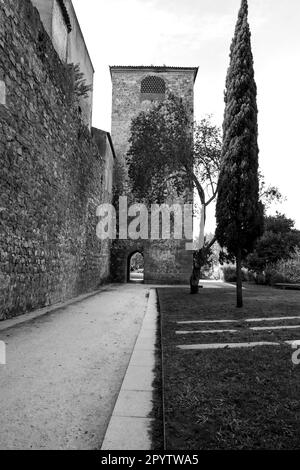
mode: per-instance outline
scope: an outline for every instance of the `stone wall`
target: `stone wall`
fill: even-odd
[[[118,240],[113,244],[112,251],[111,271],[113,280],[121,283],[128,282],[130,278],[129,268],[132,255],[138,252],[142,254],[144,259],[144,282],[147,284],[168,284],[172,285],[179,284],[187,284],[191,275],[192,265],[192,253],[185,250],[185,246],[181,241],[168,240],[146,240],[134,241],[128,240],[124,241]]]
[[[99,204],[111,199],[111,176],[113,157],[109,136],[96,130],[92,133],[83,125],[74,102],[74,81],[66,65],[61,62],[42,24],[38,13],[29,0],[5,0],[0,2],[0,81],[1,85],[0,120],[0,320],[55,303],[95,289],[109,278],[110,244],[99,241],[96,236],[96,209]]]

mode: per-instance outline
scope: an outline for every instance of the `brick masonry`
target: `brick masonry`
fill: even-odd
[[[84,126],[73,102],[74,84],[70,72],[60,60],[42,24],[38,13],[29,0],[5,0],[0,2],[0,154],[1,158],[0,177],[0,320],[67,299],[94,289],[107,280],[109,275],[110,243],[98,241],[96,234],[96,208],[102,201],[111,201],[111,177],[113,157],[106,133],[94,129],[92,133]]]
[[[151,76],[158,76],[165,81],[166,89],[182,99],[190,116],[192,126],[194,114],[194,83],[197,69],[193,68],[143,67],[117,67],[111,67],[113,91],[112,106],[112,136],[118,161],[124,162],[129,146],[130,128],[132,120],[139,112],[148,108],[150,101],[141,95],[141,84],[144,78]],[[129,263],[131,255],[138,251],[144,255],[145,271],[145,282],[152,284],[158,283],[163,284],[188,284],[192,268],[192,252],[185,250],[185,242],[172,240],[166,241],[140,241],[136,242],[130,241],[119,241],[113,244],[112,259],[112,272],[116,281],[121,282],[127,282],[129,273]],[[189,198],[192,200],[192,193]]]

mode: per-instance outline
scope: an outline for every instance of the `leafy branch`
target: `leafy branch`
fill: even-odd
[[[91,91],[92,93],[93,88],[92,84],[88,85],[86,84],[86,80],[84,75],[85,74],[81,72],[79,64],[68,64],[68,66],[71,70],[71,72],[73,75],[73,80],[74,86],[73,90],[74,96],[76,101],[79,101],[80,98],[88,98],[90,93]]]

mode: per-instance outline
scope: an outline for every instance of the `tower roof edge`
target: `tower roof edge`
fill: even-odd
[[[159,66],[152,66],[154,65],[148,66],[143,65],[141,66],[127,66],[115,65],[109,67],[111,76],[113,71],[119,71],[142,70],[140,71],[147,70],[152,71],[158,73],[158,72],[179,71],[193,71],[194,73],[194,83],[198,75],[199,67],[191,67],[169,66],[165,66],[167,65]]]

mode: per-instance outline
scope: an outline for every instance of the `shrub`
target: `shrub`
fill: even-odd
[[[265,272],[263,273],[251,273],[253,277],[256,284],[259,285],[265,285],[266,283],[266,274]]]
[[[229,266],[224,266],[222,269],[223,273],[223,277],[225,282],[235,282],[237,281],[236,272],[236,266],[232,265],[227,265]],[[244,268],[242,270],[242,278],[243,282],[247,282],[249,279],[248,275],[248,271]]]
[[[263,273],[268,266],[273,265],[282,260],[287,260],[292,257],[295,249],[300,246],[300,231],[293,228],[295,224],[293,220],[288,218],[284,215],[276,213],[278,214],[275,216],[270,216],[265,218],[265,231],[262,237],[257,240],[254,251],[247,257],[247,267],[252,271],[258,273]]]
[[[291,258],[287,260],[282,260],[272,265],[267,266],[265,272],[266,284],[273,285],[277,283],[300,283],[300,250],[298,247]]]
[[[285,277],[282,273],[278,271],[277,263],[273,265],[268,265],[265,270],[264,282],[263,283],[263,278],[261,283],[264,284],[271,285],[271,286],[278,283],[286,283],[287,281]]]
[[[253,283],[257,283],[257,284],[259,283],[259,279],[261,275],[248,270],[248,275],[247,273],[248,279],[248,281]]]

